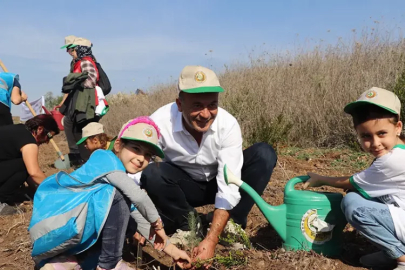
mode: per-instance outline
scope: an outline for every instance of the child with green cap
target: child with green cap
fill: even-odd
[[[82,137],[77,143],[77,145],[80,145],[84,143],[85,147],[92,153],[96,150],[100,149],[107,150],[112,150],[113,148],[112,138],[107,135],[104,131],[104,126],[100,123],[96,122],[92,122],[88,124],[82,129]]]
[[[344,198],[341,205],[344,214],[348,222],[370,241],[380,249],[378,253],[369,254],[360,258],[360,262],[367,268],[381,268],[386,269],[392,265],[396,269],[405,269],[405,152],[404,137],[402,133],[403,124],[400,120],[401,103],[396,95],[392,92],[381,88],[373,87],[363,93],[357,101],[350,103],[343,110],[352,116],[354,128],[357,134],[359,142],[364,151],[368,152],[375,158],[370,167],[352,176],[336,177],[328,177],[309,172],[310,179],[305,183],[304,188],[311,187],[329,186],[351,190]]]
[[[76,208],[68,209],[69,205],[63,205],[63,211],[57,208],[51,211],[64,216],[57,222],[46,222],[54,215],[42,207],[49,207],[50,202],[59,203],[70,193],[68,200],[78,200],[83,195],[79,193],[80,185],[69,185],[69,189],[62,189],[61,193],[57,193],[61,186],[52,182],[67,182],[57,175],[48,177],[38,189],[34,201],[33,214],[29,229],[33,245],[33,257],[42,270],[56,270],[83,269],[76,256],[80,254],[85,260],[91,256],[88,250],[92,247],[92,252],[97,254],[97,270],[135,270],[123,262],[122,255],[130,213],[131,202],[150,224],[150,240],[155,236],[154,247],[169,255],[182,267],[188,267],[191,260],[185,251],[180,250],[170,242],[165,232],[162,221],[153,203],[146,193],[128,177],[127,173],[135,174],[145,169],[155,156],[165,157],[159,145],[160,131],[156,124],[147,116],[132,119],[123,125],[116,140],[113,145],[114,152],[102,150],[95,151],[87,162],[79,169],[70,175],[88,188],[91,184],[108,185],[103,187],[114,187],[114,192],[109,195],[105,192],[99,196],[103,189],[100,189],[90,197],[96,201],[86,201],[89,209],[97,205],[97,215],[85,215],[85,230],[79,243],[73,241],[69,239],[62,243],[60,239],[64,239],[70,221],[75,218],[72,214]],[[98,188],[94,185],[90,189],[86,189],[84,193],[88,193]],[[100,205],[100,200],[96,198],[103,198],[104,204]],[[93,242],[94,235],[97,235],[97,242]],[[89,182],[85,179],[94,179]],[[57,194],[57,197],[48,194]],[[73,188],[74,192],[68,193]],[[41,241],[45,237],[47,241]]]

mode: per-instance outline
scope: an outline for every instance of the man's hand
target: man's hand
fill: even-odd
[[[193,262],[197,262],[199,260],[204,260],[211,259],[214,255],[216,245],[219,241],[219,237],[224,229],[229,219],[230,215],[228,211],[223,209],[215,209],[210,229],[206,237],[193,251]],[[203,268],[208,269],[210,266],[210,264],[206,264]]]
[[[215,251],[216,243],[206,238],[196,247],[194,248],[193,253],[193,262],[198,262],[199,260],[203,261],[209,259],[211,259],[214,255]],[[206,263],[208,264],[204,264],[204,269],[209,269],[211,265],[211,263]]]

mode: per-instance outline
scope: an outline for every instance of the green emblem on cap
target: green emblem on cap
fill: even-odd
[[[202,71],[198,71],[197,73],[196,71],[195,77],[195,81],[198,82],[204,82],[206,80],[206,76]]]
[[[378,94],[376,92],[372,90],[372,91],[367,92],[366,95],[367,98],[373,98]]]
[[[148,137],[152,137],[153,136],[153,132],[150,128],[146,128],[145,130],[144,128],[144,134]]]

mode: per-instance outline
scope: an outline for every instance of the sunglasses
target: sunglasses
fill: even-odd
[[[48,140],[50,140],[54,137],[53,136],[50,132],[46,132],[48,133],[46,134],[48,138]]]

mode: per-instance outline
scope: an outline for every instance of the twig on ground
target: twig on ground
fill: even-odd
[[[136,261],[136,269],[138,269],[139,255],[140,244],[138,240],[137,246],[137,250]]]
[[[257,228],[261,227],[264,223],[260,223],[254,227],[251,229],[250,228],[250,232],[254,232]]]
[[[15,267],[14,269],[19,269],[20,267],[21,266],[11,263],[2,263],[1,265],[0,263],[0,268],[1,270],[4,266],[11,265]]]
[[[270,252],[270,250],[266,248],[262,245],[258,243],[254,243],[259,246],[265,250],[269,252]]]
[[[139,265],[139,267],[147,266],[148,265],[152,263],[153,262],[157,261],[157,259],[154,259],[146,263]]]
[[[291,179],[287,173],[284,168],[278,160],[277,163],[282,170],[285,175],[287,178],[287,180]]]
[[[9,229],[6,234],[6,237],[12,229],[19,225],[23,224],[23,222],[21,221],[19,222],[18,222],[11,227]]]

